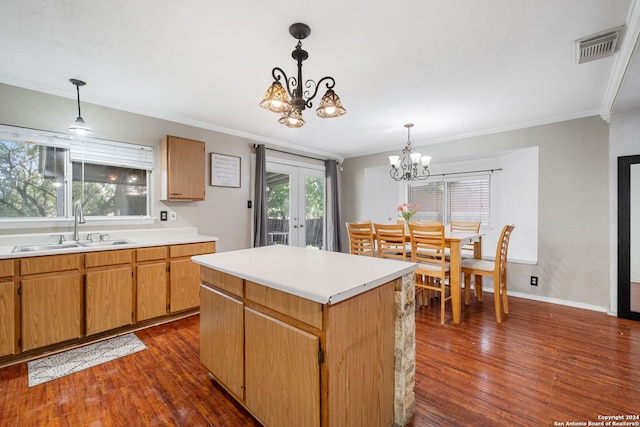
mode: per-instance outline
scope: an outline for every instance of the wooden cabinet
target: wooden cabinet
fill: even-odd
[[[215,242],[202,243],[175,245],[169,247],[169,253],[170,259],[169,263],[170,303],[170,311],[173,313],[196,307],[200,305],[200,299],[199,295],[200,285],[200,270],[199,266],[191,261],[191,257],[195,255],[205,254],[215,252]]]
[[[338,303],[325,305],[203,266],[201,273],[202,288],[200,317],[201,327],[201,360],[217,381],[266,426],[389,426],[394,424],[394,386],[395,282],[390,282]]]
[[[118,250],[116,251],[93,252],[85,254],[85,260],[86,276],[85,281],[86,303],[86,334],[91,335],[133,323],[133,281],[132,258],[133,250]]]
[[[17,306],[18,302],[17,287],[14,279],[15,277],[14,260],[4,260],[0,262],[0,356],[14,354],[16,351],[16,341],[18,325],[17,316]]]
[[[81,254],[71,254],[20,259],[20,271],[22,275],[21,288],[21,306],[22,350],[24,351],[80,337],[82,336],[82,293]]]
[[[215,241],[166,246],[92,251],[81,253],[29,257],[0,260],[0,361],[20,358],[20,353],[68,341],[76,340],[108,331],[133,329],[135,323],[160,318],[175,312],[197,309],[199,305],[200,268],[191,261],[191,256],[215,252]]]
[[[167,247],[151,247],[138,249],[136,251],[136,321],[140,321],[162,316],[167,314]]]
[[[216,379],[222,384],[239,400],[244,400],[244,308],[243,301],[203,285],[201,292],[201,309],[212,315],[200,320],[200,334],[201,338],[200,357],[202,362]]]
[[[172,136],[164,136],[160,142],[160,199],[164,201],[170,201],[189,200],[193,201],[204,200],[205,196],[205,142]]]
[[[246,406],[265,426],[320,426],[320,366],[319,362],[320,338],[281,321],[251,309],[245,309],[245,324],[246,356],[245,365],[246,377],[245,382]],[[264,393],[266,389],[274,392]]]

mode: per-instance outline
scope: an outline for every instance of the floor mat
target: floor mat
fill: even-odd
[[[146,349],[146,347],[133,332],[125,335],[120,336],[39,359],[28,362],[28,374],[29,388],[70,374],[76,372]]]

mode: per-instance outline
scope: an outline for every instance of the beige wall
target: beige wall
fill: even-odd
[[[421,150],[434,156],[434,164],[443,159],[465,156],[482,156],[506,150],[535,146],[539,147],[539,212],[538,265],[515,264],[510,266],[509,286],[512,291],[594,307],[609,307],[610,293],[609,249],[609,198],[607,158],[608,125],[598,117],[582,119],[428,146]],[[96,138],[152,145],[157,146],[161,135],[170,134],[206,141],[206,153],[215,152],[238,156],[242,159],[242,186],[238,189],[206,186],[206,200],[202,202],[158,202],[157,177],[153,178],[153,215],[158,216],[160,210],[174,210],[179,218],[174,222],[156,222],[150,226],[160,229],[165,227],[196,226],[200,233],[219,237],[219,251],[225,251],[250,247],[251,210],[245,206],[250,198],[250,170],[253,141],[208,130],[113,109],[82,103],[83,116],[94,129]],[[66,127],[75,116],[75,99],[68,99],[0,84],[0,123],[10,125],[66,133]],[[345,159],[341,176],[341,221],[362,218],[364,168],[386,165],[389,152],[374,155]],[[539,287],[531,287],[528,280],[531,275],[539,276]],[[396,193],[390,196],[393,204],[399,199]]]
[[[150,226],[131,225],[127,228],[156,228],[173,227],[196,226],[201,234],[219,237],[218,251],[226,251],[250,247],[251,210],[247,208],[247,201],[253,198],[250,193],[250,159],[254,142],[242,138],[204,129],[94,105],[82,102],[82,115],[92,128],[96,138],[158,146],[160,137],[167,134],[200,140],[206,142],[206,153],[214,152],[241,157],[241,188],[211,187],[208,183],[210,163],[208,157],[206,162],[207,178],[205,201],[197,202],[159,202],[158,197],[158,172],[152,173],[152,214],[158,218],[160,210],[168,210],[177,212],[177,221],[155,222]],[[75,118],[77,108],[75,99],[68,99],[6,85],[0,83],[0,124],[66,133],[67,127]],[[13,234],[17,230],[1,230],[5,234]],[[83,231],[91,231],[91,226],[83,226]],[[48,230],[40,228],[32,231],[40,233]]]
[[[607,157],[608,147],[608,125],[598,116],[537,127],[421,147],[419,151],[433,156],[433,163],[446,163],[447,159],[465,156],[489,156],[500,151],[537,146],[539,151],[538,265],[509,264],[509,287],[511,291],[554,301],[603,310],[609,308],[608,179]],[[364,169],[387,164],[390,152],[344,160],[342,179],[342,221],[362,219],[364,194]],[[529,286],[531,274],[540,278],[538,287]],[[389,194],[391,204],[397,202],[397,194]],[[517,237],[517,224],[513,239]]]

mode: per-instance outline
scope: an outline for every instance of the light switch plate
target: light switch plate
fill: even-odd
[[[173,211],[169,212],[169,218],[172,222],[173,221],[177,220],[177,213]]]

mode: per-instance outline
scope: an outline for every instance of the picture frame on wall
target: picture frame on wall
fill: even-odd
[[[210,186],[240,188],[241,186],[241,157],[221,154],[217,153],[210,153],[211,168],[210,179]]]

